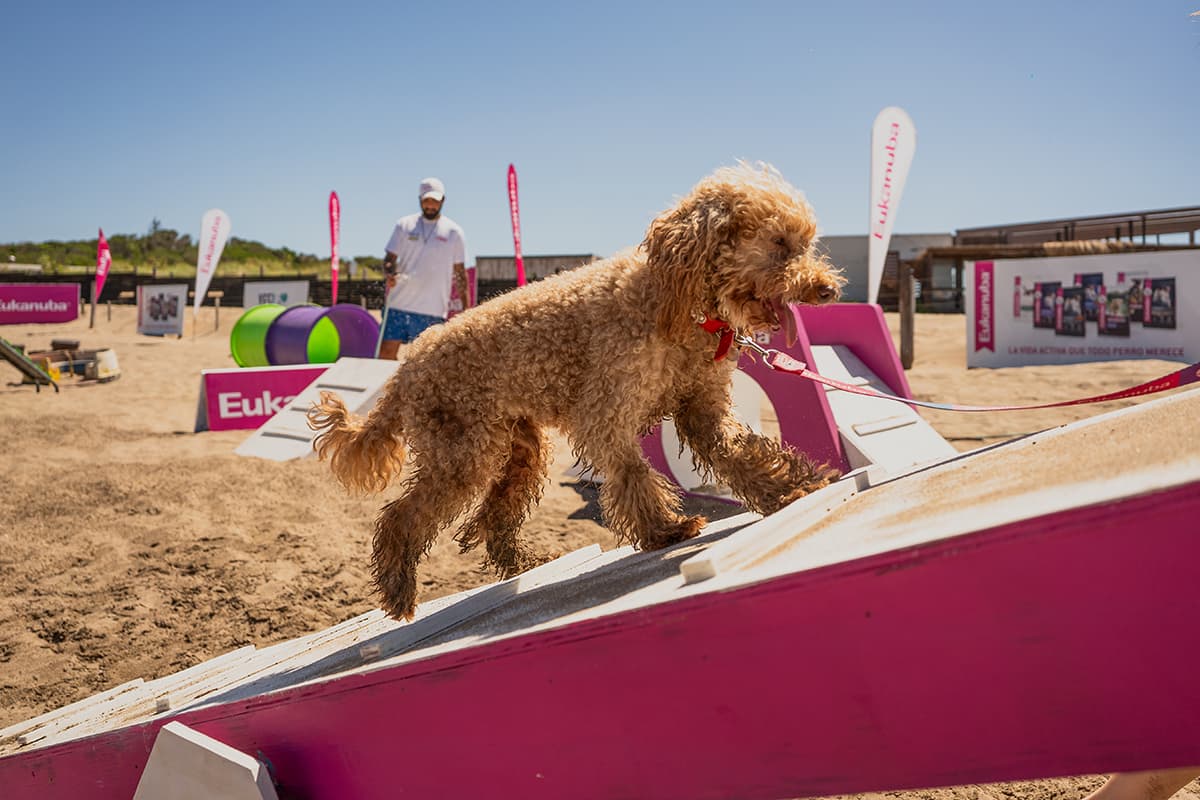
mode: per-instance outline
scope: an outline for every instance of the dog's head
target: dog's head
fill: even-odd
[[[720,318],[742,332],[758,332],[786,328],[789,343],[795,339],[794,317],[787,304],[822,304],[837,300],[845,278],[816,251],[817,227],[813,212],[803,196],[769,166],[741,164],[721,169],[699,183],[684,199],[654,220],[642,245],[648,266],[660,282],[657,323],[660,334],[677,339],[687,335],[696,325],[698,315]]]

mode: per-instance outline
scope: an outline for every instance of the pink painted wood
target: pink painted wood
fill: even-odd
[[[830,464],[844,471],[850,468],[824,387],[815,382],[772,370],[758,359],[744,353],[738,366],[761,386],[774,407],[779,426],[781,440],[818,461]],[[789,347],[782,333],[775,335],[769,345],[809,364],[813,364],[811,336],[801,318],[797,316],[797,342]],[[792,306],[793,314],[798,307]]]
[[[1195,574],[1200,548],[1193,521],[1200,516],[1200,481],[1145,496],[1081,508],[884,554],[490,643],[428,659],[179,715],[179,721],[246,752],[266,756],[289,796],[309,798],[565,797],[771,798],[962,784],[1200,764],[1197,616],[1200,590]],[[0,786],[9,798],[130,798],[162,720],[0,760]]]
[[[826,306],[800,306],[796,309],[812,345],[845,345],[897,395],[907,398],[913,398],[880,306],[876,304],[840,303]]]

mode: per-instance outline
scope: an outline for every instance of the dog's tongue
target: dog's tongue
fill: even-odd
[[[798,336],[794,310],[780,299],[778,298],[771,301],[776,315],[784,329],[787,346],[790,347],[795,344]]]

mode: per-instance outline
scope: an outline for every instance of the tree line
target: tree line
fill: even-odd
[[[117,271],[165,270],[178,274],[190,268],[193,272],[198,259],[198,243],[188,234],[165,228],[156,217],[145,234],[120,234],[106,235],[113,262],[111,269]],[[244,269],[252,267],[269,272],[317,272],[323,267],[328,270],[328,260],[312,254],[298,252],[286,247],[272,248],[256,241],[230,236],[221,255],[221,264],[237,263]],[[41,265],[46,272],[57,272],[68,266],[95,266],[99,237],[86,240],[5,243],[0,245],[0,257],[10,262]],[[381,261],[378,256],[360,256],[351,260],[361,269],[378,269]],[[350,260],[342,259],[343,270],[348,267]]]

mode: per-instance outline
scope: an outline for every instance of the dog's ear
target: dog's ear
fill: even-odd
[[[721,260],[730,257],[736,232],[732,206],[726,193],[699,188],[653,221],[641,246],[647,256],[647,265],[658,295],[657,328],[661,335],[674,339],[684,337],[696,323],[694,313],[708,311],[704,306],[709,287],[709,279]]]

